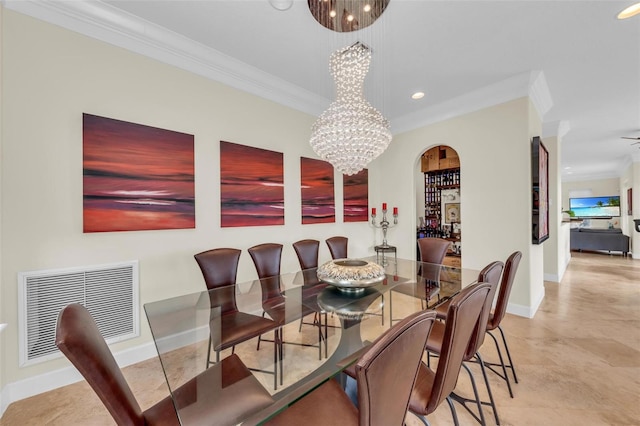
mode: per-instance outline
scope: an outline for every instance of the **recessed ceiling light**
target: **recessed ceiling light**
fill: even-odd
[[[569,166],[564,167],[565,170],[568,170],[572,168]]]
[[[640,13],[640,3],[636,3],[628,7],[619,13],[617,17],[619,19],[626,19]]]
[[[369,4],[365,4],[363,8],[363,9],[365,12],[369,12],[371,9],[371,5]]]
[[[411,95],[411,98],[415,100],[417,100],[423,98],[425,94],[423,93],[425,92],[415,92],[415,93]]]
[[[331,10],[329,13],[330,17],[334,18],[334,16],[335,18],[337,14],[335,10]]]

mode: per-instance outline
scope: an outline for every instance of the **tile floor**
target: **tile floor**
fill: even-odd
[[[561,284],[545,282],[546,296],[534,319],[528,319],[509,315],[502,321],[517,369],[520,384],[514,385],[515,398],[510,398],[505,383],[490,372],[490,379],[502,425],[640,425],[640,261],[613,255],[574,252],[571,263]],[[16,402],[10,405],[0,421],[0,425],[112,425],[113,421],[99,400],[84,381]],[[154,359],[124,368],[125,375],[142,408],[148,407],[168,393],[159,361]],[[445,403],[428,419],[432,425],[451,425],[452,421],[448,407]],[[496,359],[492,341],[487,339],[481,351],[487,361]],[[470,396],[468,378],[461,374],[457,390],[461,394]],[[462,425],[478,424],[459,406],[457,410]],[[406,420],[407,426],[417,426],[423,424],[410,413]],[[317,359],[315,349],[301,348],[301,352]],[[488,421],[493,422],[491,410],[485,408]],[[261,378],[268,389],[272,378]],[[477,365],[471,367],[479,377]]]

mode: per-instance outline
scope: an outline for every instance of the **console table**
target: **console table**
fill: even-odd
[[[387,263],[385,259],[385,253],[394,253],[394,260],[397,264],[397,250],[395,246],[386,245],[378,245],[373,248],[376,252],[376,263],[380,263],[382,265],[386,267]],[[380,257],[382,258],[380,261]]]

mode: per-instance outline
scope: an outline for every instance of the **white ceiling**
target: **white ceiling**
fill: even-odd
[[[3,0],[5,7],[43,19],[197,72],[314,114],[328,106],[334,90],[328,67],[328,58],[331,52],[359,40],[372,47],[373,59],[367,82],[367,98],[390,119],[394,133],[429,120],[430,113],[470,93],[482,94],[484,88],[538,74],[532,71],[542,71],[553,103],[543,118],[544,136],[567,132],[563,137],[562,158],[563,180],[616,177],[632,159],[640,162],[640,146],[620,137],[640,137],[640,15],[623,21],[616,20],[616,14],[636,0],[577,1],[543,0],[462,1],[392,0],[381,18],[370,27],[351,33],[334,33],[319,25],[310,14],[306,0],[296,0],[287,11],[277,11],[265,0],[156,1],[152,0],[124,1],[27,2],[15,0]],[[419,89],[427,95],[417,102],[410,95]]]

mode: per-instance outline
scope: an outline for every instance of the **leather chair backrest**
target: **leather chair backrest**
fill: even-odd
[[[210,301],[211,307],[220,307],[221,313],[238,312],[235,296],[235,285],[238,266],[241,250],[230,248],[218,248],[196,254],[194,257],[198,264],[201,270],[208,290],[215,290],[209,292]]]
[[[478,277],[478,282],[490,283],[490,289],[479,317],[478,322],[471,337],[464,360],[468,360],[472,358],[482,345],[486,334],[487,326],[494,299],[499,283],[504,266],[503,262],[496,261],[491,263],[481,270]]]
[[[522,255],[521,251],[516,251],[510,255],[506,261],[499,290],[495,309],[492,316],[490,318],[487,329],[490,330],[497,328],[505,315],[508,301],[513,284],[515,275],[517,271]]]
[[[199,253],[194,256],[202,272],[206,285],[209,290],[219,287],[235,284],[236,280],[238,266],[241,250],[230,248],[218,248]]]
[[[302,270],[316,268],[318,265],[319,241],[311,239],[305,239],[293,243],[294,250],[295,250]]]
[[[331,253],[332,259],[340,259],[348,257],[348,238],[341,236],[335,236],[326,240],[326,243]]]
[[[142,411],[94,320],[86,308],[79,304],[70,304],[61,310],[58,317],[55,343],[82,375],[99,397],[118,425],[145,425]]]
[[[448,309],[440,355],[432,389],[431,397],[427,403],[426,412],[433,412],[455,388],[465,352],[469,344],[470,339],[475,329],[491,286],[489,283],[476,283],[465,288],[451,299]]]
[[[270,243],[265,243],[263,244],[257,245],[250,248],[248,250],[253,260],[259,278],[271,277],[280,275],[280,269],[282,249],[283,248],[282,244]]]
[[[438,264],[442,264],[448,250],[451,245],[451,242],[440,238],[421,238],[417,240],[419,249],[421,262]]]
[[[378,426],[403,425],[410,398],[425,347],[427,338],[435,319],[435,311],[425,311],[417,313],[396,324],[376,340],[370,347],[365,354],[360,357],[355,366],[358,390],[360,425]]]
[[[253,261],[259,278],[262,291],[262,300],[264,301],[282,297],[280,286],[280,269],[282,249],[282,244],[270,243],[259,244],[248,249]]]

